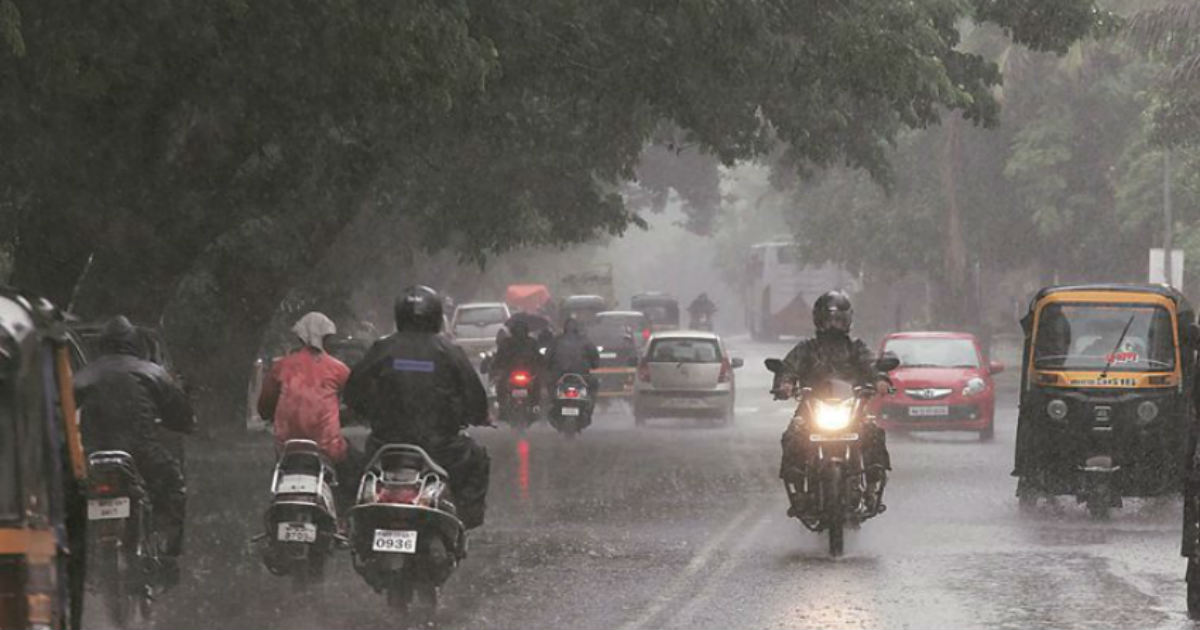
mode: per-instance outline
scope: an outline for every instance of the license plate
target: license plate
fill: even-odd
[[[601,359],[616,359],[619,353],[615,352],[601,352],[599,355]]]
[[[528,397],[528,391],[524,389],[513,389],[511,392],[511,396],[514,398],[524,398]]]
[[[375,529],[372,549],[379,552],[416,554],[416,549],[418,532],[413,530],[387,530]]]
[[[682,398],[675,398],[666,400],[666,406],[681,408],[701,408],[705,406],[704,401],[698,399]]]
[[[88,500],[88,520],[99,520],[129,518],[131,511],[131,503],[129,497],[118,497],[114,498],[94,499]]]
[[[859,437],[857,433],[849,433],[847,434],[824,435],[816,434],[811,434],[809,439],[813,442],[829,442],[852,441],[857,441]]]
[[[561,410],[563,416],[580,416],[580,409],[576,407],[563,407]]]
[[[909,416],[914,417],[949,416],[949,407],[945,405],[936,405],[934,406],[915,406],[909,407]]]
[[[279,522],[277,528],[277,540],[287,542],[295,542],[310,543],[315,541],[317,537],[317,527],[314,523],[292,522]]]
[[[302,493],[313,494],[317,493],[319,485],[318,478],[310,475],[285,475],[280,479],[277,489],[277,493]]]

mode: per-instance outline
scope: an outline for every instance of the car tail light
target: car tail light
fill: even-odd
[[[531,376],[529,372],[525,371],[513,371],[510,376],[510,384],[519,387],[524,387],[528,386],[531,380]]]
[[[730,381],[732,370],[731,364],[728,358],[723,358],[721,362],[721,366],[718,378],[718,383],[725,383]]]
[[[380,489],[377,494],[377,501],[381,503],[413,504],[419,495],[419,486],[406,484],[402,485],[389,487],[386,486]]]
[[[642,339],[647,342],[651,336],[651,328],[643,328],[641,332]]]
[[[644,382],[651,382],[651,374],[649,366],[647,362],[644,361],[638,365],[637,372],[638,379]]]

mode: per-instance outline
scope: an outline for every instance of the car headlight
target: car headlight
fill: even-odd
[[[1049,402],[1046,409],[1047,413],[1052,420],[1060,421],[1066,418],[1069,410],[1067,405],[1063,400],[1055,399]]]
[[[1157,404],[1152,401],[1147,400],[1139,404],[1137,408],[1137,418],[1143,423],[1148,423],[1154,420],[1159,415],[1159,409]]]
[[[851,409],[849,405],[845,404],[831,404],[818,401],[815,410],[815,425],[819,430],[833,432],[842,430],[846,428],[850,425],[851,417]]]
[[[968,380],[962,391],[962,395],[967,396],[974,396],[984,392],[986,389],[986,384],[982,378],[975,377]]]

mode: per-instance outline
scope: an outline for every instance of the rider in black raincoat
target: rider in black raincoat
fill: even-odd
[[[353,410],[369,420],[371,428],[367,455],[388,443],[402,443],[420,446],[449,473],[459,517],[467,529],[483,524],[491,461],[485,449],[462,431],[466,426],[489,426],[487,395],[478,376],[463,350],[438,334],[443,324],[441,297],[431,288],[418,286],[407,289],[396,301],[395,312],[397,332],[376,342],[352,371],[344,391],[344,400]]]

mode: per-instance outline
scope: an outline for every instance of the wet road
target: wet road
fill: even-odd
[[[472,538],[470,555],[445,588],[440,628],[1035,628],[1191,628],[1184,613],[1183,563],[1178,554],[1180,508],[1177,501],[1129,502],[1107,523],[1091,522],[1082,506],[1067,503],[1034,516],[1019,516],[1009,471],[1015,426],[1015,391],[1001,395],[996,440],[983,445],[971,434],[890,436],[894,469],[886,499],[889,511],[847,535],[846,556],[835,560],[826,556],[825,540],[784,516],[785,500],[777,479],[778,439],[790,412],[788,404],[769,401],[762,358],[786,348],[734,341],[732,350],[748,364],[738,375],[738,416],[734,427],[714,428],[700,421],[662,419],[638,429],[623,409],[602,414],[580,439],[568,443],[544,426],[531,431],[524,443],[509,431],[475,430],[493,454],[493,475],[488,521]],[[404,627],[349,568],[349,557],[340,558],[321,590],[300,595],[262,569],[244,541],[257,530],[257,514],[235,514],[205,507],[247,492],[261,511],[270,450],[263,441],[236,447],[240,464],[205,473],[193,467],[193,533],[197,538],[187,557],[190,572],[179,589],[163,598],[159,624],[165,627]],[[261,470],[262,481],[221,481]]]

